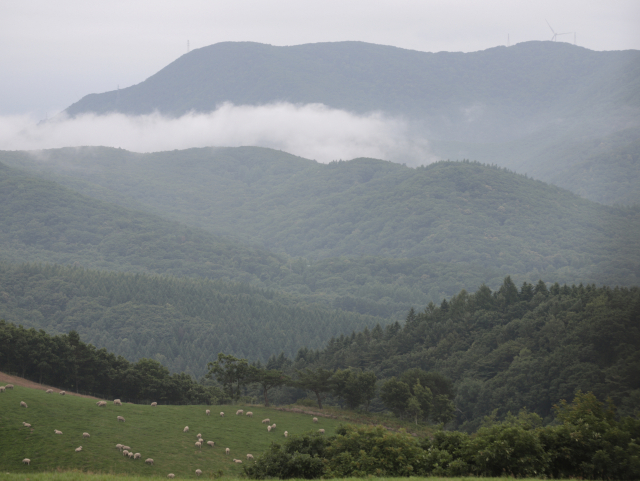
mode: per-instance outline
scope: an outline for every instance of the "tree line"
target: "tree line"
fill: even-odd
[[[608,479],[631,480],[640,478],[640,449],[636,441],[640,436],[640,418],[617,417],[614,404],[600,402],[592,393],[578,392],[572,403],[562,402],[554,406],[554,425],[542,426],[542,417],[522,410],[517,416],[511,415],[502,421],[496,421],[495,416],[485,418],[482,427],[473,435],[455,431],[437,431],[432,438],[417,439],[403,431],[395,433],[380,427],[342,426],[334,436],[326,437],[318,433],[309,433],[290,437],[283,444],[274,442],[267,451],[257,458],[255,464],[245,466],[244,470],[248,477],[254,479],[381,477],[435,476],[440,477],[460,477],[465,476],[570,479]]]

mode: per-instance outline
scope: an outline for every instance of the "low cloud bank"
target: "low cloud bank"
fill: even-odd
[[[427,140],[412,134],[412,127],[408,122],[381,114],[357,115],[318,104],[296,105],[287,102],[261,106],[239,106],[224,104],[215,111],[207,114],[191,113],[178,118],[170,118],[156,113],[142,116],[115,114],[101,116],[85,115],[74,118],[58,118],[37,124],[27,116],[0,117],[0,150],[33,150],[74,146],[110,146],[138,152],[150,152],[210,146],[259,146],[277,149],[322,162],[359,157],[373,157],[413,165],[427,164],[435,160],[429,152]]]

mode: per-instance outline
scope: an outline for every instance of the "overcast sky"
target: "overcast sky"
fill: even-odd
[[[95,2],[84,0],[2,0],[0,11],[0,115],[29,113],[35,116],[52,115],[89,93],[103,92],[139,83],[186,52],[188,40],[192,49],[224,41],[253,41],[275,45],[288,45],[332,41],[357,40],[424,51],[475,51],[506,44],[508,34],[511,43],[533,40],[548,40],[553,36],[546,19],[557,33],[572,32],[559,38],[573,42],[575,31],[577,44],[595,50],[640,49],[640,1],[541,0],[531,1],[505,0],[364,1],[330,0],[184,0],[173,2],[138,0]]]

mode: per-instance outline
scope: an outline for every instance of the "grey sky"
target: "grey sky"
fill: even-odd
[[[640,49],[640,1],[539,0],[535,1],[501,0],[470,1],[452,0],[419,1],[249,0],[183,0],[179,2],[125,1],[92,2],[84,0],[3,0],[0,11],[0,115],[29,113],[38,117],[54,114],[87,94],[106,91],[139,83],[186,52],[188,39],[192,49],[223,41],[253,41],[278,45],[288,45],[330,41],[357,40],[425,51],[475,51],[506,44],[508,34],[512,44],[530,40],[549,40],[552,34],[544,19],[558,32],[572,32],[560,39],[573,42],[575,31],[577,44],[595,50]]]

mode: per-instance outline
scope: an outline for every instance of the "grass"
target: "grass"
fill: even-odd
[[[234,415],[239,406],[156,406],[125,404],[117,407],[111,402],[104,408],[97,408],[95,400],[71,396],[62,396],[24,387],[18,386],[0,394],[0,478],[27,480],[23,475],[27,473],[30,480],[121,479],[118,474],[137,477],[159,476],[166,480],[167,473],[174,473],[178,479],[196,478],[195,469],[201,469],[205,479],[222,476],[237,477],[242,474],[242,466],[232,462],[233,457],[247,462],[246,454],[260,455],[273,441],[282,442],[284,430],[294,435],[324,427],[327,435],[333,434],[340,423],[338,419],[320,418],[318,424],[313,423],[311,415],[287,412],[256,406],[243,407],[254,412],[254,418]],[[141,453],[142,460],[126,459],[115,446],[119,443],[131,446],[133,451]],[[214,449],[205,444],[200,450],[195,445],[196,433],[201,433],[205,441],[215,441]],[[278,425],[274,432],[267,432],[266,425],[261,423],[263,417]],[[145,458],[153,458],[155,463],[152,467],[144,463]],[[79,473],[105,473],[84,478]],[[125,424],[116,420],[118,414],[126,419]],[[30,465],[22,464],[24,458],[32,459]],[[83,439],[82,432],[88,432],[92,437]],[[212,415],[206,417],[204,409],[211,409]],[[228,456],[223,453],[228,446],[232,453]],[[20,401],[27,402],[28,408],[20,407]],[[223,419],[218,414],[221,410],[227,413]],[[183,433],[183,428],[188,425],[190,433]],[[23,427],[23,422],[31,423],[31,428]],[[74,451],[79,445],[83,447],[80,453]],[[62,435],[53,434],[55,429],[62,431]]]

